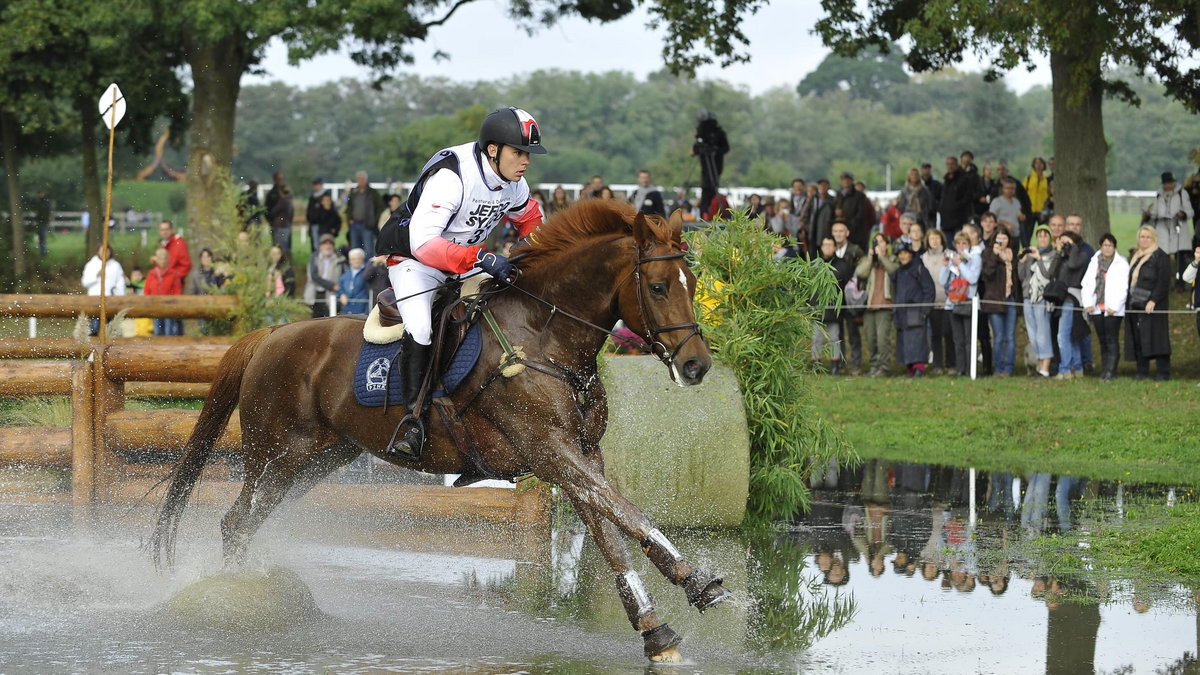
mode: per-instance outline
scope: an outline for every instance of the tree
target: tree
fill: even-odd
[[[475,0],[407,0],[383,4],[375,0],[278,0],[270,3],[235,0],[160,0],[169,34],[179,39],[193,82],[187,181],[189,223],[193,236],[203,244],[217,214],[216,177],[220,168],[228,168],[232,163],[236,105],[242,75],[259,62],[268,41],[279,37],[288,47],[290,61],[297,62],[351,43],[353,60],[382,74],[413,60],[406,48],[414,41],[424,40],[431,29],[446,22],[459,8]],[[749,44],[739,26],[744,13],[753,13],[765,0],[655,0],[648,9],[669,27],[664,57],[676,72],[693,72],[695,68],[716,58],[725,64],[749,59],[739,46]],[[569,13],[600,21],[616,20],[635,9],[632,0],[509,0],[512,16],[531,30],[537,24],[550,24]]]
[[[1140,74],[1153,73],[1165,86],[1168,92],[1194,111],[1200,110],[1200,67],[1188,67],[1185,61],[1200,45],[1200,4],[1167,1],[1101,0],[1082,2],[1075,0],[963,0],[956,2],[913,2],[909,0],[886,0],[870,3],[861,15],[856,0],[821,0],[827,15],[815,27],[827,45],[846,57],[870,48],[888,51],[891,43],[906,35],[913,45],[904,61],[916,72],[935,70],[959,62],[967,50],[990,57],[989,78],[1022,64],[1030,65],[1034,53],[1049,55],[1052,83],[1056,202],[1057,210],[1077,212],[1083,215],[1087,237],[1093,240],[1108,229],[1105,160],[1107,152],[1102,111],[1103,96],[1112,95],[1136,105],[1141,101],[1129,82],[1113,76],[1112,65],[1128,65]]]
[[[817,96],[841,90],[847,91],[853,97],[878,101],[882,101],[894,85],[908,83],[909,77],[903,68],[904,54],[894,43],[885,50],[869,47],[852,57],[844,57],[834,53],[827,55],[818,66],[799,83],[796,91],[802,96]]]

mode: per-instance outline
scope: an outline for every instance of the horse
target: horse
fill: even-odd
[[[731,597],[721,578],[690,564],[640,509],[617,492],[605,477],[600,441],[607,424],[607,403],[597,370],[597,357],[618,318],[645,340],[679,386],[699,385],[713,362],[692,310],[697,280],[686,263],[681,243],[682,219],[678,211],[669,219],[635,213],[630,206],[590,199],[556,214],[523,241],[519,277],[507,284],[490,282],[487,304],[509,346],[485,329],[481,359],[451,397],[480,462],[471,459],[448,427],[431,423],[424,453],[417,462],[384,455],[392,431],[407,411],[402,405],[371,409],[358,404],[352,390],[354,357],[363,339],[363,317],[330,317],[259,329],[236,342],[223,357],[196,425],[171,473],[149,546],[157,566],[172,566],[178,525],[190,495],[235,407],[240,407],[245,483],[220,525],[226,564],[242,562],[251,537],[289,491],[294,497],[365,451],[402,466],[431,473],[468,473],[485,464],[491,476],[513,477],[530,473],[558,486],[585,524],[616,577],[617,590],[632,626],[642,637],[644,654],[653,661],[679,661],[681,637],[662,621],[632,562],[622,536],[632,537],[661,574],[684,591],[690,604],[701,612]],[[524,372],[502,377],[497,366],[513,344],[522,345]]]

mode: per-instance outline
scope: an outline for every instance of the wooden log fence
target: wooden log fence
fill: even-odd
[[[195,426],[199,411],[178,409],[145,411],[125,409],[125,397],[136,392],[158,391],[172,394],[205,393],[229,344],[210,339],[118,340],[107,346],[41,338],[34,344],[19,344],[20,340],[0,340],[0,355],[13,360],[0,361],[0,397],[70,395],[73,419],[69,428],[37,427],[0,428],[0,470],[13,467],[70,468],[72,485],[70,501],[87,511],[98,504],[141,502],[161,494],[152,491],[170,467],[159,464],[129,464],[127,459],[144,453],[175,458]],[[544,487],[524,491],[492,488],[452,489],[438,486],[344,485],[329,483],[316,486],[304,499],[318,508],[346,508],[405,514],[415,519],[546,526],[549,521],[549,499]],[[234,481],[210,480],[198,494],[201,502],[230,504],[239,485]],[[216,447],[218,453],[237,452],[241,443],[240,421],[236,411]],[[17,305],[12,296],[0,296],[0,315]],[[214,316],[188,307],[171,316]]]
[[[139,317],[191,319],[199,318],[214,319],[225,318],[239,306],[235,295],[209,295],[145,296],[127,295],[123,296],[109,296],[106,300],[106,310],[110,318],[123,310],[128,310],[127,317]],[[53,294],[0,294],[0,316],[19,317],[73,317],[83,313],[95,317],[100,313],[100,296]]]

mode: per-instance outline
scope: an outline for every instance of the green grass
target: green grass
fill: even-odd
[[[1200,344],[1191,315],[1172,315],[1173,378],[1170,382],[1133,381],[1132,363],[1122,361],[1117,381],[1105,384],[1094,377],[1067,381],[1037,381],[1021,376],[1024,328],[1018,321],[1018,375],[1009,379],[929,377],[917,381],[901,377],[873,379],[857,377],[816,379],[817,396],[825,401],[823,408],[841,427],[861,457],[961,466],[1017,472],[1034,471],[1126,481],[1200,484],[1200,389]],[[1174,295],[1171,300],[1182,306],[1182,296]]]

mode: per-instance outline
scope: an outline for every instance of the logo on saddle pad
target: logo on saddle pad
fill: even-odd
[[[387,389],[387,382],[391,364],[390,360],[384,357],[380,357],[371,362],[366,371],[366,383],[365,387],[367,391],[383,391]]]

